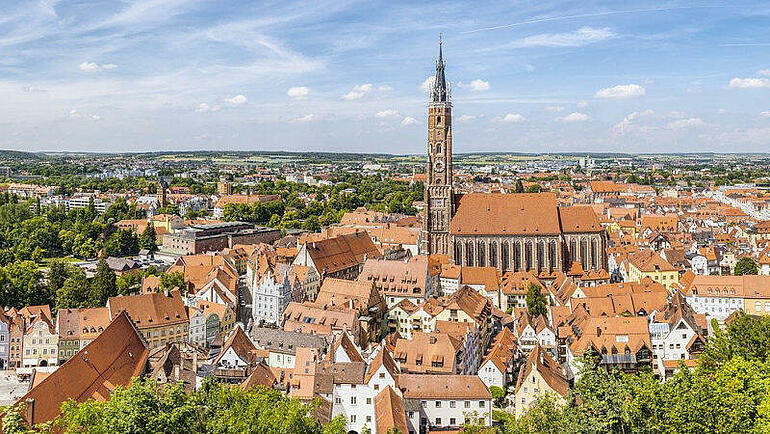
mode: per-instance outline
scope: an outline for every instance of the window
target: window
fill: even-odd
[[[464,407],[466,408],[470,408],[471,405],[469,404],[471,404],[470,401],[465,401],[464,403]]]
[[[369,423],[371,423],[371,416],[367,416],[366,418],[366,422]]]
[[[435,401],[435,407],[437,408],[441,408],[441,401]]]
[[[441,418],[437,417],[435,420],[435,424],[439,426],[441,425]]]
[[[456,408],[456,401],[450,401],[450,408]]]
[[[423,408],[427,408],[427,401],[421,401],[421,405]]]
[[[450,425],[452,426],[456,425],[456,418],[450,418]]]
[[[351,404],[355,405],[357,400],[358,399],[354,396],[352,396],[351,399]]]
[[[339,397],[335,397],[335,403],[337,404],[341,404],[341,398]]]
[[[356,415],[351,415],[350,418],[350,422],[352,423],[356,423]]]
[[[369,405],[372,403],[372,398],[368,397],[370,398],[366,398],[366,404]]]
[[[484,408],[485,406],[485,401],[481,400],[483,401],[479,401],[479,408]]]

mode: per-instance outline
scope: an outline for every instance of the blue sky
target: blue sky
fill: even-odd
[[[584,152],[769,151],[770,145],[770,3],[711,1],[530,1],[476,2],[324,1],[302,2],[280,1],[175,0],[39,1],[0,0],[0,148],[30,150],[142,151],[204,149],[422,153],[425,146],[426,79],[433,73],[439,33],[444,33],[448,80],[453,84],[455,151]]]

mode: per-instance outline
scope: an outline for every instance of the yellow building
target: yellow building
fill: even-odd
[[[134,325],[144,337],[150,349],[156,348],[170,342],[187,342],[189,332],[189,321],[188,314],[178,289],[163,293],[150,293],[137,295],[110,297],[107,304],[110,313],[110,317],[114,319],[121,311],[126,311],[131,319]]]
[[[645,278],[649,278],[656,282],[660,283],[665,287],[670,290],[678,283],[679,277],[679,271],[671,264],[654,251],[643,251],[629,257],[624,263],[627,276],[627,281],[638,282]]]
[[[536,400],[548,394],[558,397],[557,401],[561,403],[569,388],[569,383],[559,364],[549,356],[538,344],[529,355],[524,365],[520,369],[516,385],[514,398],[515,416],[520,418]]]

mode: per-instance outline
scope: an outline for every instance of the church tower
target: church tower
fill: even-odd
[[[453,210],[451,108],[451,101],[444,71],[445,67],[442,54],[442,44],[440,40],[439,55],[436,64],[436,75],[430,94],[430,101],[428,107],[428,116],[427,161],[425,192],[425,214],[422,237],[422,252],[428,254],[440,254],[451,255],[449,225]]]

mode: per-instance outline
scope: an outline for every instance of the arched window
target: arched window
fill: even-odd
[[[527,242],[524,246],[524,267],[521,267],[525,270],[523,271],[531,270],[532,268],[532,243],[528,241]]]
[[[440,142],[439,141],[436,145],[436,152],[437,154],[441,154],[443,151],[442,147],[442,143]]]
[[[461,264],[462,260],[462,243],[458,242],[455,242],[455,254],[454,256],[455,260],[455,264]]]
[[[544,245],[545,244],[541,241],[537,243],[537,270],[540,271],[544,269],[545,256],[544,249],[545,251]]]
[[[466,244],[466,266],[473,266],[474,264],[474,253],[473,242],[469,240]]]
[[[486,266],[486,248],[485,250],[486,245],[484,241],[479,241],[478,244],[478,266],[482,267]]]
[[[569,259],[570,264],[568,264],[568,267],[577,260],[577,244],[575,239],[574,238],[570,240]]]
[[[519,271],[521,262],[521,243],[517,242],[514,242],[514,260],[513,267],[514,271]]]
[[[552,240],[549,244],[548,252],[549,262],[549,272],[556,268],[558,268],[557,265],[556,242]]]
[[[598,268],[598,262],[599,252],[598,243],[597,239],[594,238],[592,241],[591,258],[591,268],[595,270],[599,269]]]
[[[580,241],[580,253],[581,265],[584,270],[587,269],[588,264],[587,260],[588,252],[588,248],[587,241],[584,237]]]
[[[489,265],[493,267],[497,267],[497,242],[495,241],[491,241],[490,243],[489,260]]]
[[[501,243],[501,269],[504,273],[508,270],[510,262],[509,260],[510,256],[509,243],[505,241]]]

